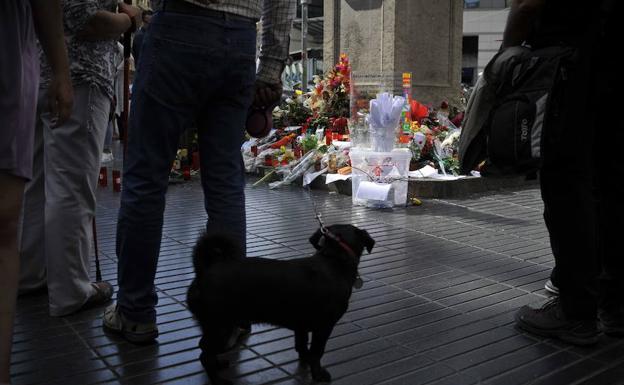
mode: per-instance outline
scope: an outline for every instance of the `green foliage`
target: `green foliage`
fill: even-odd
[[[308,135],[302,139],[301,144],[304,152],[307,152],[311,150],[316,149],[318,145],[318,141],[316,136],[314,135]]]

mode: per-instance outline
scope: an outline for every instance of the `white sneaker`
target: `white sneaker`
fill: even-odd
[[[108,163],[113,161],[114,159],[114,157],[112,153],[110,152],[103,152],[101,156],[101,163]]]
[[[546,282],[544,287],[546,291],[555,296],[558,296],[559,294],[559,289],[552,283],[551,279],[548,279]]]

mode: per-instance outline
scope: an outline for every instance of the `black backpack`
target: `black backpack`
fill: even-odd
[[[514,56],[500,71],[497,78],[488,78],[488,66],[483,74],[490,86],[495,87],[495,101],[485,122],[476,135],[466,142],[460,161],[461,172],[466,175],[485,159],[485,164],[481,170],[482,176],[508,176],[533,174],[540,169],[542,163],[546,130],[552,135],[564,135],[565,129],[561,124],[562,104],[570,99],[568,83],[570,68],[577,67],[589,68],[591,60],[587,52],[592,51],[592,45],[606,34],[605,27],[613,14],[617,0],[602,0],[598,13],[589,19],[590,25],[580,48],[568,46],[552,46],[534,50],[526,49]],[[582,48],[586,51],[583,55],[582,63],[578,62]],[[500,52],[489,63],[496,62]]]
[[[497,81],[496,102],[491,111],[488,119],[483,127],[486,141],[486,162],[481,172],[485,176],[501,176],[533,173],[540,168],[542,160],[545,128],[551,128],[560,113],[562,96],[562,91],[566,89],[568,67],[574,62],[576,49],[564,46],[554,46],[541,49],[522,51],[514,60],[513,65],[507,66]]]

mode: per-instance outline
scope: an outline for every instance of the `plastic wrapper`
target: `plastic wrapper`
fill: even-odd
[[[440,168],[441,173],[446,176],[447,174],[455,175],[457,171],[455,166],[453,168],[455,156],[457,150],[457,146],[459,141],[460,131],[458,128],[448,132],[448,134],[443,142],[438,139],[435,140],[433,149],[434,153],[434,157]]]
[[[370,135],[369,124],[368,120],[369,114],[362,112],[357,112],[355,117],[351,118],[349,121],[349,128],[351,144],[352,147],[363,148],[370,148]]]
[[[396,140],[397,130],[405,102],[405,98],[384,92],[377,95],[376,98],[370,101],[370,114],[369,118],[372,149],[379,152],[387,152],[393,150]]]
[[[458,129],[454,123],[450,120],[449,119],[447,114],[445,114],[438,112],[436,116],[438,120],[440,125],[445,126],[450,130],[448,131],[453,131]]]
[[[340,168],[344,167],[348,165],[349,161],[348,151],[342,150],[335,147],[331,145],[321,159],[321,167],[324,168],[329,167],[331,157],[334,156],[336,161],[335,168],[336,170]]]
[[[407,200],[409,164],[411,157],[409,150],[405,149],[395,149],[389,152],[377,152],[365,149],[351,149],[350,156],[352,167],[352,189],[353,193],[352,198],[354,205],[362,205],[370,207],[383,208],[405,205]],[[361,182],[372,182],[380,185],[390,185],[393,187],[388,192],[387,199],[381,200],[366,198],[366,195],[358,194]],[[374,187],[369,184],[368,187]]]
[[[277,170],[278,173],[283,175],[283,180],[269,183],[269,188],[272,189],[278,188],[284,185],[288,185],[294,181],[298,178],[303,176],[308,169],[313,166],[316,161],[319,154],[318,150],[308,151],[305,156],[301,158],[297,164],[291,169],[288,167],[279,167]]]

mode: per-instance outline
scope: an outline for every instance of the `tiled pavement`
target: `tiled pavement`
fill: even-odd
[[[363,288],[354,292],[349,310],[335,329],[323,360],[333,376],[335,385],[402,384],[470,385],[477,384],[603,385],[624,383],[624,341],[602,337],[597,347],[582,349],[520,333],[513,326],[513,311],[520,306],[545,299],[543,287],[553,263],[542,218],[539,190],[530,188],[455,200],[426,200],[422,206],[383,211],[352,207],[349,197],[321,192],[314,193],[327,223],[353,223],[369,231],[377,242],[372,254],[363,256],[360,270],[366,281]],[[208,384],[197,357],[199,331],[184,303],[186,289],[193,276],[190,251],[205,222],[201,189],[197,182],[170,187],[157,280],[159,298],[158,319],[161,334],[158,345],[137,347],[102,332],[99,308],[64,318],[49,318],[45,294],[19,299],[12,370],[14,384],[78,385],[95,384]],[[266,187],[252,188],[247,185],[248,249],[250,255],[271,258],[294,258],[313,253],[307,239],[316,228],[308,196],[298,187],[270,191]],[[243,349],[229,355],[235,363],[226,374],[238,384],[263,384],[290,385],[312,383],[308,373],[297,365],[292,332],[256,324]],[[104,278],[116,285],[114,242],[118,195],[109,190],[99,190],[98,233]]]

